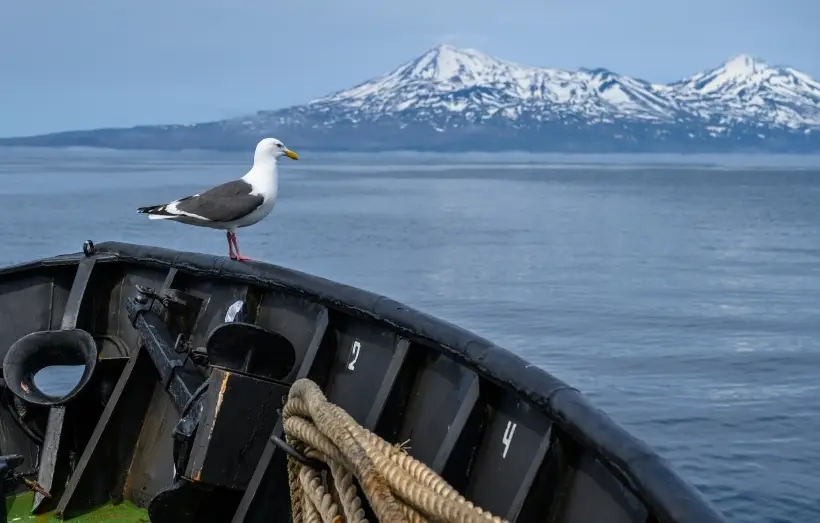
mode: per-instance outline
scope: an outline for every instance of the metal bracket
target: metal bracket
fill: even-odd
[[[18,454],[14,454],[10,455],[4,455],[0,456],[0,479],[4,482],[10,478],[14,478],[14,469],[20,466],[24,460],[23,456]]]
[[[199,425],[203,410],[202,397],[204,393],[208,388],[210,381],[208,380],[199,386],[180,411],[180,418],[172,432],[172,437],[174,441],[173,448],[173,454],[175,465],[176,480],[179,475],[186,469],[194,436]]]
[[[85,256],[88,257],[92,256],[96,254],[96,248],[92,240],[86,240],[83,244],[83,245],[82,249]]]
[[[19,485],[23,484],[29,489],[39,493],[48,498],[52,496],[35,481],[25,477],[27,475],[36,474],[36,472],[20,473],[15,473],[14,470],[22,464],[24,460],[23,456],[18,454],[0,455],[0,499],[3,503],[0,514],[0,522],[5,523],[7,520],[5,502],[7,495],[16,489]]]
[[[136,305],[129,313],[129,319],[133,327],[136,328],[136,324],[139,317],[145,311],[151,310],[156,299],[160,298],[158,294],[150,287],[140,285],[136,285],[137,293],[136,297],[134,299]]]
[[[162,386],[164,390],[168,391],[171,382],[176,375],[176,370],[179,368],[184,367],[184,362],[172,361],[169,370],[162,380]]]
[[[146,310],[150,310],[156,300],[166,309],[173,306],[185,307],[189,305],[185,298],[185,294],[174,289],[169,289],[159,292],[150,287],[139,284],[135,285],[137,292],[136,300],[138,307],[129,316],[133,326],[135,326],[137,316]]]
[[[299,452],[292,446],[285,441],[273,433],[270,437],[270,441],[277,447],[283,451],[289,456],[292,457],[301,463],[318,471],[328,471],[330,470],[328,465],[320,460],[308,457]]]
[[[151,301],[158,299],[156,294],[150,289],[138,286],[138,295],[125,301],[129,317],[138,333],[141,341],[147,350],[160,376],[160,381],[164,389],[169,392],[178,408],[182,408],[196,389],[206,378],[194,371],[195,365],[188,361],[187,355],[184,359],[179,358],[179,354],[173,350],[174,340],[161,316],[150,308]]]

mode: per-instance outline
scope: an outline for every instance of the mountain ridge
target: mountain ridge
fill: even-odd
[[[446,44],[433,47],[421,55],[381,75],[299,105],[191,125],[162,125],[66,132],[0,140],[0,145],[91,146],[132,149],[157,148],[247,149],[262,135],[280,136],[295,147],[341,151],[401,150],[463,151],[526,150],[544,152],[820,152],[820,83],[804,72],[785,66],[774,66],[757,57],[741,53],[714,67],[665,84],[622,75],[602,67],[568,70],[530,66],[495,58],[474,49],[460,49]]]

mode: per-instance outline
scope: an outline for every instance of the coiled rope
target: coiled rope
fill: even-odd
[[[329,402],[316,384],[309,379],[299,379],[291,387],[283,413],[285,441],[306,456],[328,464],[329,473],[316,470],[289,456],[287,469],[290,491],[293,523],[368,523],[354,479],[358,481],[378,521],[382,523],[420,523],[430,521],[445,523],[508,523],[475,506],[424,464],[408,455],[402,448],[391,444],[361,426],[341,408]]]

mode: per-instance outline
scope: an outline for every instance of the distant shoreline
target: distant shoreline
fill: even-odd
[[[376,149],[358,148],[329,148],[317,149],[295,145],[292,148],[325,155],[366,155],[370,157],[377,155],[399,156],[404,155],[481,155],[494,158],[500,155],[543,155],[580,157],[599,156],[609,158],[620,156],[675,156],[682,157],[715,156],[719,157],[732,156],[747,156],[820,157],[820,150],[804,151],[773,151],[756,148],[745,149],[707,150],[692,149],[688,150],[595,150],[583,151],[567,149],[563,150],[500,149],[494,150],[462,148],[394,148],[380,148]],[[26,145],[2,143],[6,140],[16,140],[0,138],[0,149],[43,150],[100,151],[171,153],[210,153],[239,154],[245,153],[250,149],[243,147],[145,147],[45,144]]]
[[[612,171],[634,168],[647,169],[665,169],[728,170],[737,169],[806,170],[820,170],[820,153],[776,153],[758,152],[696,153],[620,152],[603,153],[502,151],[493,153],[462,151],[441,152],[400,150],[372,152],[364,151],[327,151],[294,147],[305,161],[288,165],[288,170],[301,171],[319,170],[324,171],[370,171],[387,173],[391,171],[426,172],[468,168],[481,170],[492,169],[519,171],[530,169],[558,169],[577,170],[590,169]],[[148,149],[75,146],[0,146],[0,150],[13,154],[5,159],[45,156],[63,160],[106,157],[117,158],[128,156],[136,158],[143,156],[153,159],[205,160],[228,164],[248,162],[250,153],[246,150],[182,149]]]

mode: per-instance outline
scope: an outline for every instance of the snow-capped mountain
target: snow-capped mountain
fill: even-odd
[[[62,133],[2,142],[53,145],[92,145],[135,148],[249,148],[260,135],[276,135],[299,147],[317,150],[375,150],[408,149],[449,150],[516,150],[593,152],[622,151],[717,152],[739,150],[798,152],[820,152],[820,83],[804,73],[788,67],[776,67],[745,55],[734,57],[718,67],[669,84],[652,83],[599,68],[573,71],[527,66],[494,58],[474,50],[441,45],[381,76],[298,106],[189,126],[161,126]]]
[[[668,95],[680,101],[683,107],[697,117],[721,126],[742,123],[760,126],[781,126],[795,129],[804,128],[818,128],[820,124],[820,83],[804,73],[788,67],[773,67],[758,59],[745,55],[740,55],[728,61],[718,68],[691,76],[668,86]]]
[[[344,108],[350,112],[350,117],[368,120],[388,114],[393,115],[414,111],[423,119],[434,120],[438,117],[461,117],[474,123],[498,116],[514,120],[527,113],[537,120],[554,120],[570,114],[584,114],[593,120],[629,117],[641,120],[654,120],[672,117],[678,110],[674,102],[659,95],[654,86],[643,81],[617,75],[605,69],[574,71],[529,67],[495,59],[470,49],[462,50],[443,45],[429,51],[420,57],[383,76],[363,83],[353,88],[310,102],[308,106],[316,110]]]

